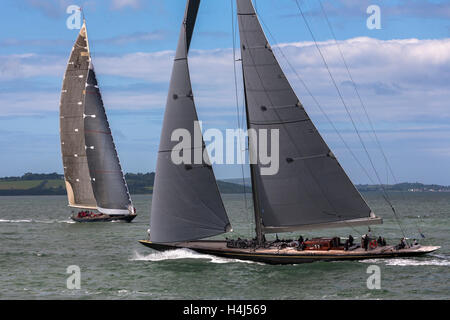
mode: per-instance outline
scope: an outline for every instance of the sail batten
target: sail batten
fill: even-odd
[[[187,57],[197,14],[201,0],[188,0],[175,56],[163,124],[157,162],[153,195],[150,224],[151,231],[150,240],[157,243],[187,241],[200,239],[224,233],[230,231],[230,224],[220,195],[212,168],[209,164],[209,160],[202,157],[202,163],[195,162],[194,152],[190,153],[190,163],[175,164],[171,157],[173,152],[177,152],[179,141],[172,141],[172,135],[176,129],[187,130],[192,138],[196,135],[201,135],[192,90]],[[201,145],[190,148],[183,148],[183,152],[200,149],[202,156],[205,150],[205,145],[202,139]]]
[[[279,129],[279,171],[274,175],[262,175],[259,169],[264,166],[259,162],[255,167],[253,181],[258,202],[255,206],[262,219],[262,227],[265,232],[281,232],[285,230],[293,231],[316,226],[337,225],[354,222],[367,224],[379,223],[381,219],[369,218],[371,211],[344,171],[319,133],[297,97],[274,55],[256,15],[251,0],[237,0],[239,29],[241,42],[241,51],[248,122],[249,128],[259,130]],[[271,150],[271,141],[268,141],[268,150]]]

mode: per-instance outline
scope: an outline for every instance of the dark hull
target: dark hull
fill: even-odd
[[[88,217],[80,218],[72,216],[71,219],[76,222],[84,222],[82,223],[89,222],[105,222],[120,221],[129,223],[138,215],[119,215],[115,216],[103,215],[104,216],[96,217]]]
[[[142,240],[138,241],[145,246],[158,251],[164,251],[184,248],[192,250],[199,253],[234,259],[244,260],[270,264],[292,264],[309,263],[317,261],[335,261],[373,259],[382,258],[392,258],[418,256],[433,252],[441,247],[429,247],[421,246],[407,249],[395,250],[392,246],[366,251],[360,249],[352,251],[335,250],[325,251],[299,251],[291,249],[285,249],[281,250],[275,249],[244,249],[226,248],[226,241],[198,241],[168,244],[157,244],[149,241]]]

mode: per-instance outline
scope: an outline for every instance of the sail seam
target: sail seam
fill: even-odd
[[[98,131],[94,130],[85,130],[85,133],[96,133],[100,134],[111,135],[111,132]]]
[[[324,154],[320,154],[308,156],[302,157],[297,157],[291,158],[289,159],[296,160],[306,160],[319,158],[326,157],[330,157],[330,153],[326,153]]]
[[[268,63],[264,64],[263,63],[259,64],[254,63],[256,64],[243,64],[243,67],[246,68],[253,67],[251,68],[256,67],[263,67],[272,66],[276,66],[276,65],[272,63]]]
[[[285,88],[281,89],[247,89],[247,92],[263,92],[263,93],[278,92],[289,91],[290,93],[291,89],[289,88]],[[261,82],[262,84],[262,79]]]
[[[252,121],[248,122],[253,125],[270,125],[287,124],[303,122],[310,121],[312,120],[309,118],[304,118],[306,119],[301,119],[285,121],[282,120],[278,121],[260,122]]]
[[[277,106],[269,106],[268,109],[272,109],[276,110],[290,108],[297,108],[297,107],[303,110],[303,107],[298,105],[299,104],[293,105],[295,104],[289,104],[291,105]]]
[[[174,149],[164,150],[157,151],[160,153],[165,153],[169,152],[178,151],[189,150],[202,149],[202,150],[206,148],[204,147],[190,147],[188,148]]]

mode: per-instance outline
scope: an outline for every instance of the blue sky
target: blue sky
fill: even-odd
[[[62,78],[70,51],[78,31],[66,29],[67,7],[74,4],[84,7],[93,59],[111,126],[123,167],[125,172],[146,172],[154,170],[164,108],[172,62],[185,5],[183,0],[112,0],[108,1],[42,0],[2,0],[0,48],[0,176],[20,175],[26,172],[62,172],[59,142],[59,126],[58,109]],[[411,1],[321,0],[325,9],[394,172],[398,181],[450,184],[450,1]],[[355,153],[375,180],[374,174],[320,58],[294,0],[257,0],[256,7],[267,32],[273,35],[272,44],[283,68],[305,107],[346,171],[355,183],[365,183],[370,181],[358,166],[283,57],[287,57]],[[202,0],[191,51],[191,74],[198,112],[204,128],[233,128],[237,127],[232,57],[231,0]],[[388,180],[383,160],[370,133],[369,126],[353,90],[317,0],[298,0],[341,89],[384,182],[392,182],[392,176]],[[378,5],[381,10],[381,30],[369,30],[366,25],[368,5]],[[215,167],[217,178],[234,178],[240,175],[240,167],[220,165]],[[240,86],[238,99],[242,102],[242,90]]]

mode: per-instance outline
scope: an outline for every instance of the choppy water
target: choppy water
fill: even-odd
[[[0,299],[350,299],[449,299],[450,257],[450,193],[419,193],[403,195],[392,195],[402,216],[402,222],[412,237],[418,237],[418,227],[427,236],[421,243],[442,245],[442,249],[433,254],[418,258],[398,259],[379,259],[349,262],[318,262],[310,264],[283,266],[273,266],[203,255],[187,250],[178,250],[162,253],[153,251],[139,244],[137,240],[145,238],[148,225],[151,196],[133,196],[134,202],[140,214],[132,224],[114,223],[80,224],[71,222],[65,197],[0,197]],[[244,203],[242,195],[224,195],[224,199],[234,230],[235,236],[250,237],[252,228],[248,223],[252,221],[251,212],[243,213]],[[381,234],[391,242],[398,242],[401,234],[385,203],[376,194],[364,194],[372,209],[385,220],[384,225],[372,227],[373,234]],[[368,276],[367,269],[372,263],[381,267],[381,290],[368,290],[366,283]],[[70,275],[66,273],[67,266],[76,265],[81,268],[81,290],[67,290],[66,281]],[[307,237],[336,235],[343,236],[366,232],[365,228],[338,229],[302,234]]]

